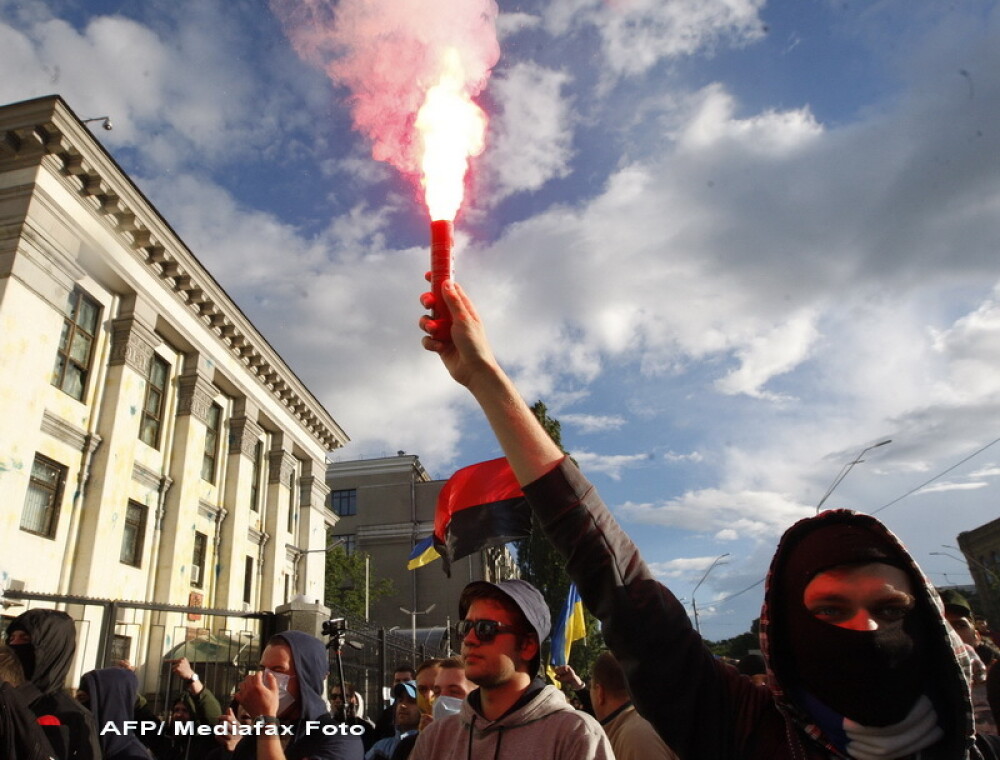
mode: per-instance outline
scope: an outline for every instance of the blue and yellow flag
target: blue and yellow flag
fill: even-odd
[[[431,534],[425,538],[417,541],[412,550],[409,557],[407,566],[409,570],[413,570],[417,568],[425,565],[440,557],[440,555],[434,545],[434,536]]]
[[[575,584],[571,584],[566,602],[552,633],[550,664],[547,670],[555,682],[553,667],[567,664],[573,642],[586,638],[586,630],[583,606],[579,593]]]

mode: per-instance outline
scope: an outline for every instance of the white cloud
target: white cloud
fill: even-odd
[[[560,413],[559,418],[561,423],[575,428],[582,434],[588,434],[620,429],[626,422],[625,418],[618,415],[603,415]]]
[[[778,326],[768,333],[753,337],[745,347],[738,349],[735,353],[741,364],[714,384],[720,392],[727,394],[745,393],[750,396],[778,400],[782,397],[763,390],[763,386],[771,379],[795,368],[809,356],[811,349],[818,336],[813,313],[791,315],[787,323]]]
[[[109,114],[115,130],[98,135],[111,149],[137,148],[136,159],[157,170],[226,165],[236,159],[274,155],[279,141],[283,155],[296,148],[295,132],[309,124],[324,93],[309,86],[316,82],[284,51],[242,49],[256,20],[234,13],[223,3],[185,1],[174,5],[153,24],[120,15],[93,16],[79,29],[47,12],[17,17],[17,29],[0,24],[0,43],[5,51],[4,76],[0,78],[0,101],[6,102],[59,92],[82,118]]]
[[[941,481],[925,487],[916,492],[917,495],[921,494],[940,493],[952,491],[975,490],[988,487],[988,483],[982,481],[978,482],[971,482],[959,483],[955,482]]]
[[[693,462],[696,463],[704,460],[704,456],[699,451],[693,451],[686,454],[678,454],[672,451],[670,451],[664,454],[664,460],[671,463]]]
[[[763,4],[763,0],[675,0],[669,3],[658,0],[551,0],[546,11],[546,24],[553,34],[560,35],[576,29],[592,27],[600,36],[606,66],[614,73],[628,75],[645,72],[662,60],[679,58],[713,46],[723,41],[737,45],[759,39],[763,32],[758,13]]]
[[[657,577],[664,580],[686,577],[697,578],[716,562],[718,555],[699,557],[677,558],[667,561],[650,563],[650,571]],[[726,564],[724,561],[715,567]]]
[[[492,138],[487,155],[487,163],[496,179],[495,201],[517,192],[537,190],[550,180],[569,175],[572,155],[573,121],[570,98],[565,92],[572,79],[564,72],[547,69],[533,63],[521,62],[495,77],[491,89],[500,109],[500,114],[494,117],[491,130]]]
[[[743,538],[768,541],[779,535],[794,522],[815,513],[812,508],[793,501],[783,494],[751,491],[729,492],[718,489],[704,489],[684,493],[681,497],[655,504],[627,502],[615,510],[626,520],[715,535],[726,530],[725,538],[730,541]]]
[[[586,451],[574,451],[570,453],[584,472],[595,473],[601,473],[615,480],[620,479],[623,470],[637,466],[649,461],[651,457],[647,454],[619,455],[604,455]]]

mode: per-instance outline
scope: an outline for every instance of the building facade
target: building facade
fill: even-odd
[[[966,561],[987,618],[993,630],[1000,630],[1000,518],[971,530],[960,533],[957,537],[957,543]]]
[[[414,543],[432,534],[437,498],[446,481],[431,479],[416,456],[399,452],[397,456],[328,463],[327,484],[330,489],[330,508],[339,518],[331,539],[342,540],[349,551],[359,551],[369,555],[372,577],[392,579],[394,593],[371,604],[371,619],[388,628],[398,626],[401,633],[412,632],[414,625],[423,630],[443,627],[458,620],[458,600],[464,586],[474,580],[496,581],[516,576],[516,568],[506,547],[479,552],[452,563],[450,579],[444,573],[439,559],[412,571],[406,568]]]
[[[0,571],[8,586],[35,592],[234,610],[271,610],[299,594],[320,601],[323,593],[325,539],[337,519],[326,507],[325,456],[349,440],[343,430],[290,369],[62,99],[55,96],[0,107],[0,357],[5,375],[0,394],[0,536],[4,549]],[[176,642],[177,635],[163,635],[162,648]],[[157,653],[131,650],[133,660]],[[205,624],[191,615],[190,629]]]

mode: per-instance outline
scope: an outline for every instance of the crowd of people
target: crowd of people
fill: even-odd
[[[257,671],[243,679],[226,711],[185,658],[170,662],[183,687],[161,722],[140,699],[136,674],[126,667],[103,668],[83,674],[74,699],[65,689],[76,646],[73,619],[57,610],[32,609],[10,622],[0,652],[0,757],[33,760],[309,760],[605,760],[1000,760],[1000,742],[993,708],[1000,709],[1000,652],[964,597],[951,591],[939,596],[900,541],[875,517],[836,509],[800,521],[784,532],[770,565],[760,621],[760,650],[733,664],[711,654],[678,600],[652,573],[593,487],[545,432],[494,357],[474,305],[460,287],[447,281],[441,291],[452,320],[446,335],[430,316],[421,318],[425,348],[439,354],[450,375],[473,394],[496,436],[542,529],[563,557],[587,607],[599,619],[607,650],[598,655],[586,679],[566,665],[554,670],[558,685],[543,680],[541,662],[552,621],[542,593],[524,580],[470,582],[458,600],[460,657],[396,667],[388,702],[371,721],[353,683],[330,684],[327,649],[317,637],[289,630],[266,641]],[[190,723],[227,728],[219,735],[176,730]],[[157,730],[128,732],[141,721]],[[436,306],[432,294],[424,294],[424,307]]]

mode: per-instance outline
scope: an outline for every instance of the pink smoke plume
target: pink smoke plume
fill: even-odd
[[[417,175],[421,173],[421,145],[413,127],[428,90],[439,82],[448,64],[449,48],[459,55],[463,90],[472,98],[481,93],[500,54],[495,25],[498,9],[494,0],[291,0],[270,0],[271,7],[300,57],[323,68],[334,83],[348,88],[354,127],[372,141],[372,157],[390,163],[406,174]]]

